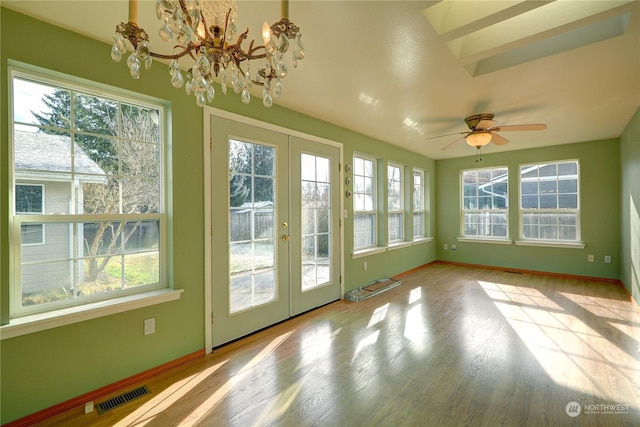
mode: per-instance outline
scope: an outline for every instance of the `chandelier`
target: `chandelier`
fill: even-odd
[[[177,88],[185,87],[186,93],[194,95],[198,106],[203,106],[215,98],[214,78],[218,80],[223,94],[227,93],[228,83],[247,105],[250,101],[250,89],[253,85],[262,86],[262,99],[264,107],[271,107],[274,99],[282,94],[282,82],[288,71],[284,56],[291,46],[293,67],[297,67],[297,61],[303,59],[305,55],[300,29],[288,20],[288,0],[281,0],[281,20],[271,25],[265,22],[262,29],[263,45],[256,45],[255,40],[251,40],[246,48],[242,46],[248,36],[249,29],[238,35],[236,26],[237,6],[234,0],[156,0],[156,15],[162,23],[158,33],[162,40],[173,44],[173,53],[162,54],[151,51],[148,33],[137,25],[138,0],[129,0],[129,22],[117,25],[110,57],[118,63],[131,45],[132,51],[126,61],[132,78],[139,79],[142,67],[148,69],[152,63],[152,58],[170,60],[169,69],[171,84]],[[188,55],[194,63],[184,74],[177,60]],[[250,64],[257,64],[252,75]]]

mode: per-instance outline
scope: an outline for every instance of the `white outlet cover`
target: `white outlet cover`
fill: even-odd
[[[144,319],[144,335],[149,335],[155,333],[155,318]]]

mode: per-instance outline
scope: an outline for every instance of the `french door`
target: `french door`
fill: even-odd
[[[339,148],[222,118],[211,117],[212,151],[211,165],[212,279],[213,345],[217,346],[341,297],[340,272],[339,192]]]

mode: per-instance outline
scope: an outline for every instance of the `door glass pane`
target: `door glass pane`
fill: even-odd
[[[329,283],[331,275],[330,268],[330,259],[331,233],[328,224],[332,207],[330,205],[331,196],[330,175],[330,159],[309,154],[301,154],[301,199],[302,243],[301,247],[302,269],[302,291],[310,290],[323,285]]]
[[[273,301],[277,298],[275,262],[275,212],[274,208],[275,196],[275,176],[274,171],[275,149],[269,146],[239,141],[231,140],[229,146],[229,160],[230,178],[229,195],[230,225],[229,238],[230,242],[229,263],[230,279],[229,283],[230,313],[247,309]]]

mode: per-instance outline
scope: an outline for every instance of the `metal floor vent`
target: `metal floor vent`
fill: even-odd
[[[96,407],[98,414],[102,414],[113,409],[138,398],[150,393],[148,388],[146,385],[114,397],[96,405]]]

